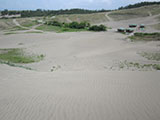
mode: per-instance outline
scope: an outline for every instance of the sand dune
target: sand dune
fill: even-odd
[[[133,120],[136,118],[138,120],[152,120],[150,119],[159,120],[160,118],[159,112],[160,110],[160,106],[159,101],[160,95],[158,91],[160,90],[159,81],[158,77],[160,72],[93,72],[60,72],[50,73],[40,72],[40,73],[22,70],[19,70],[19,68],[11,68],[5,65],[1,65],[1,74],[0,95],[1,95],[0,102],[0,120],[22,120],[36,120],[34,119],[43,120],[50,120],[54,119],[61,120],[98,120],[96,119],[105,120],[122,120],[126,119]]]
[[[0,64],[0,120],[160,120],[160,76],[159,71],[150,70],[148,71],[139,71],[139,69],[133,70],[116,68],[110,69],[118,62],[127,60],[128,61],[142,63],[159,63],[158,61],[148,60],[138,54],[138,52],[145,51],[160,51],[159,47],[160,43],[154,41],[145,43],[141,42],[133,43],[124,38],[128,36],[117,33],[113,29],[106,32],[97,32],[61,33],[56,33],[48,32],[40,34],[23,34],[4,35],[0,32],[0,48],[25,48],[26,51],[45,55],[45,59],[41,62],[25,65],[36,70],[26,70],[22,68],[7,66],[9,65]],[[116,28],[117,24],[112,21],[105,23]],[[150,24],[152,16],[145,20],[147,24]],[[128,22],[121,21],[121,25],[125,26]],[[57,70],[50,71],[53,67]],[[128,20],[129,23],[132,20]],[[134,19],[136,24],[136,19]]]

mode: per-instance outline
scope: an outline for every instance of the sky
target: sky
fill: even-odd
[[[122,6],[125,6],[129,4],[133,4],[138,2],[147,1],[160,1],[160,0],[0,0],[0,10],[8,9],[9,10],[28,10],[45,9],[56,10],[60,9],[64,9],[79,8],[95,10],[106,9],[116,9]]]

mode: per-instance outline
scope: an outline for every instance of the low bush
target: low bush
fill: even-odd
[[[85,28],[90,26],[90,24],[86,22],[80,22],[82,23],[75,22],[71,22],[73,23],[69,23],[68,27],[76,29],[85,29]]]
[[[45,23],[47,24],[45,25],[53,26],[62,27],[60,28],[66,28],[66,29],[65,30],[67,31],[68,30],[67,27],[68,28],[73,29],[87,30],[94,31],[106,31],[106,26],[102,25],[97,26],[99,25],[97,25],[91,26],[90,23],[86,22],[82,22],[78,23],[78,22],[65,23],[61,23],[57,21],[49,21]]]
[[[106,31],[106,26],[102,25],[98,26],[99,25],[95,25],[88,28],[90,29],[88,30],[93,31]]]
[[[62,25],[63,24],[57,21],[49,21],[45,24],[50,25],[57,26],[61,27]]]

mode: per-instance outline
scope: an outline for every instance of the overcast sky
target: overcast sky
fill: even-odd
[[[113,9],[117,8],[121,6],[125,6],[126,5],[135,3],[145,1],[145,0],[0,0],[0,10],[6,9],[13,10],[21,10],[32,9],[34,10],[39,8],[42,9],[65,9],[76,8],[93,9]],[[146,0],[148,1],[160,1],[160,0]]]

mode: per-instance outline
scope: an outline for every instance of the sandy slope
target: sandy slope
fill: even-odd
[[[0,33],[0,48],[26,48],[26,50],[31,52],[46,55],[45,59],[42,62],[26,65],[37,70],[35,71],[31,71],[20,68],[11,67],[6,65],[0,64],[0,120],[159,120],[160,118],[160,93],[159,95],[160,87],[160,75],[158,71],[133,71],[114,69],[115,70],[109,69],[117,62],[125,60],[142,63],[156,63],[156,61],[151,61],[144,58],[137,54],[138,52],[145,51],[160,51],[160,42],[136,43],[132,43],[124,39],[127,36],[111,31],[105,32],[98,32],[62,33],[22,34],[4,35]],[[112,20],[108,24],[109,24],[114,26]],[[55,70],[52,73],[53,66]],[[123,20],[120,24],[124,24]],[[24,43],[20,45],[19,43]]]
[[[1,71],[0,88],[0,114],[0,119],[3,120],[36,120],[34,119],[43,120],[98,120],[96,119],[103,120],[136,120],[160,120],[159,110],[160,112],[160,101],[159,103],[160,95],[159,93],[160,89],[159,72],[59,72],[51,73],[24,71],[26,70],[15,68],[11,68],[2,64],[0,67]]]

